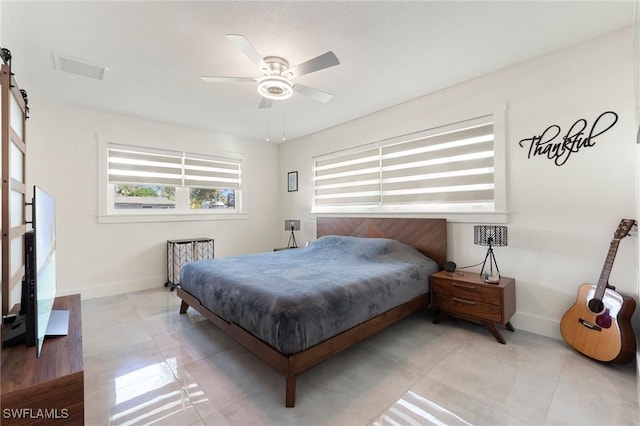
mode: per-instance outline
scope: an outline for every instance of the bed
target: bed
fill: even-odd
[[[442,267],[446,257],[446,223],[443,219],[337,218],[317,218],[317,240],[306,248],[194,262],[183,266],[177,294],[182,300],[180,312],[185,314],[190,305],[218,327],[270,365],[285,377],[285,406],[295,406],[296,379],[297,375],[410,314],[429,305],[428,276]]]

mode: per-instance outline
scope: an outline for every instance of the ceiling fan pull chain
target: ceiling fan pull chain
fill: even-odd
[[[282,141],[286,141],[285,135],[284,114],[284,102],[282,105]]]
[[[270,142],[269,133],[269,111],[270,110],[266,109],[266,142]]]

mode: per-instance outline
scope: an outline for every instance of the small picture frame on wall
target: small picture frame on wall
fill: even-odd
[[[298,172],[296,171],[292,171],[294,172],[289,172],[287,176],[287,180],[288,192],[293,192],[298,191]]]

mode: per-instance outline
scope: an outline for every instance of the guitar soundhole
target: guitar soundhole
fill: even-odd
[[[600,300],[596,299],[592,299],[588,302],[588,306],[592,313],[598,314],[601,313],[604,309],[604,303]]]

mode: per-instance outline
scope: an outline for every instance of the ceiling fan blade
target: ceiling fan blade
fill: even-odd
[[[331,100],[334,97],[331,94],[323,91],[296,83],[294,86],[294,90],[317,101],[325,103]]]
[[[273,101],[273,100],[262,97],[262,99],[259,105],[259,109],[264,109],[271,108]]]
[[[245,54],[248,58],[260,68],[260,70],[269,70],[268,66],[262,57],[243,35],[237,34],[226,34],[226,38]]]
[[[327,68],[340,64],[340,62],[336,56],[331,50],[325,53],[307,61],[290,68],[288,71],[292,72],[294,77],[296,77],[307,74]]]
[[[204,81],[208,83],[227,82],[255,82],[255,79],[250,77],[227,77],[205,76],[201,76],[200,78]]]

